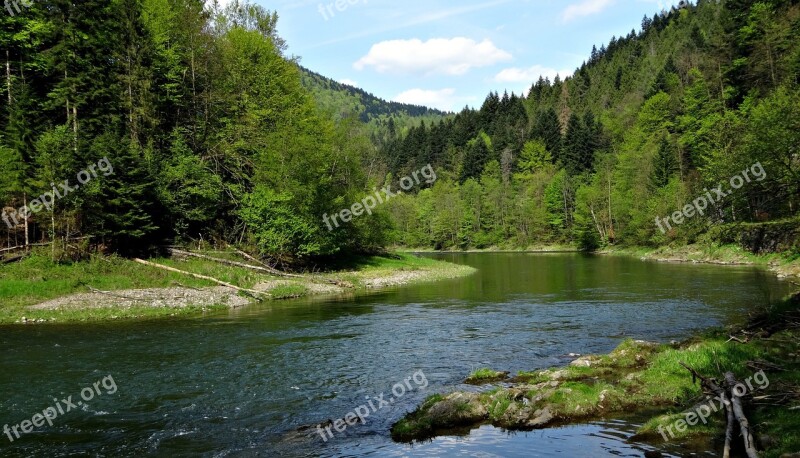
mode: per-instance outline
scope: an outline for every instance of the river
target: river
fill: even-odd
[[[480,269],[469,278],[384,290],[355,297],[319,297],[268,303],[198,317],[81,325],[0,326],[0,424],[17,425],[50,407],[62,407],[64,414],[18,438],[0,435],[0,456],[367,456],[640,456],[652,446],[627,441],[636,426],[636,419],[615,418],[589,424],[512,434],[486,425],[468,435],[445,436],[413,446],[391,442],[389,427],[431,393],[467,388],[460,383],[474,368],[485,367],[515,372],[569,363],[569,353],[606,353],[627,337],[665,342],[684,338],[699,330],[736,321],[757,306],[780,301],[792,288],[767,272],[755,268],[656,263],[629,258],[573,254],[484,253],[429,255]],[[360,405],[381,398],[394,400],[371,412],[370,418],[324,440],[316,429],[297,429],[344,416]],[[68,410],[63,398],[75,404],[84,396],[90,400]]]

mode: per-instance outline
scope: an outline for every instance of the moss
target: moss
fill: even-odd
[[[494,382],[506,379],[508,376],[509,372],[496,371],[488,368],[480,368],[473,372],[466,378],[465,383],[470,384],[481,384]]]
[[[681,420],[686,421],[686,414],[682,412],[676,412],[656,416],[652,418],[639,428],[635,437],[638,440],[649,440],[657,443],[664,440],[671,441],[686,441],[698,438],[716,436],[720,430],[726,426],[721,412],[714,413],[707,419],[707,423],[700,422],[696,425],[689,426],[680,430],[674,425]]]

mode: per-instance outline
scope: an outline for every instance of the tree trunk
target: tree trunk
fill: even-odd
[[[23,192],[23,203],[26,210],[24,217],[25,239],[25,245],[26,249],[30,246],[29,236],[29,222],[28,224],[29,216],[27,210],[27,196],[26,192]]]
[[[731,400],[733,408],[733,413],[739,423],[742,436],[743,436],[745,448],[748,458],[758,458],[758,454],[755,448],[755,444],[750,425],[744,413],[740,398],[736,395],[734,387],[740,384],[736,380],[734,374],[728,371],[725,375],[726,381],[731,390]]]
[[[226,287],[240,291],[252,297],[258,298],[259,294],[267,297],[271,296],[269,293],[257,291],[239,287],[229,283],[224,282],[215,278],[207,276],[184,271],[174,268],[146,261],[135,257],[134,261],[141,264],[189,276],[199,279],[210,281]]]
[[[6,50],[6,72],[8,104],[9,108],[11,107],[12,103],[12,90],[11,75],[10,58],[10,54],[9,50]]]

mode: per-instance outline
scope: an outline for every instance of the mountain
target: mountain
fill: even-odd
[[[551,243],[578,243],[588,248],[618,243],[656,246],[671,243],[690,243],[702,238],[719,241],[717,225],[796,218],[800,201],[800,89],[800,8],[797,1],[703,0],[644,17],[640,28],[592,49],[585,63],[570,78],[534,81],[527,97],[490,93],[479,110],[469,109],[433,125],[411,128],[406,136],[384,147],[383,157],[397,176],[403,175],[431,162],[442,177],[432,189],[396,200],[393,216],[405,228],[396,234],[399,243],[410,246],[452,247],[523,246]]]
[[[380,144],[386,139],[398,133],[406,132],[410,127],[420,125],[423,121],[429,124],[453,115],[450,113],[421,106],[383,100],[364,90],[356,87],[338,82],[300,66],[302,83],[305,88],[312,93],[318,106],[337,120],[349,115],[355,115],[362,122],[371,126],[373,140]],[[392,119],[391,128],[388,120]]]

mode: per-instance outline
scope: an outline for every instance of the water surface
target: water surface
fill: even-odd
[[[626,337],[667,342],[687,337],[695,331],[740,320],[749,311],[779,300],[790,291],[790,285],[757,268],[654,263],[630,258],[556,254],[497,253],[493,254],[443,254],[436,257],[477,267],[480,273],[467,278],[392,289],[356,297],[313,298],[264,304],[192,318],[85,325],[0,326],[0,424],[16,425],[70,395],[78,401],[82,389],[111,374],[118,389],[113,395],[104,390],[91,401],[11,443],[5,434],[0,435],[0,456],[484,456],[639,456],[652,445],[629,443],[637,419],[619,419],[525,433],[508,433],[485,425],[466,436],[449,436],[413,446],[393,443],[389,437],[390,425],[432,393],[467,388],[459,383],[474,369],[485,366],[515,372],[568,363],[568,354],[608,352]],[[410,380],[404,394],[371,415],[366,424],[356,424],[326,441],[312,430],[297,431],[301,427],[339,418],[383,392],[388,400],[394,385],[422,370],[427,387]],[[661,449],[681,457],[689,452],[667,447]]]

